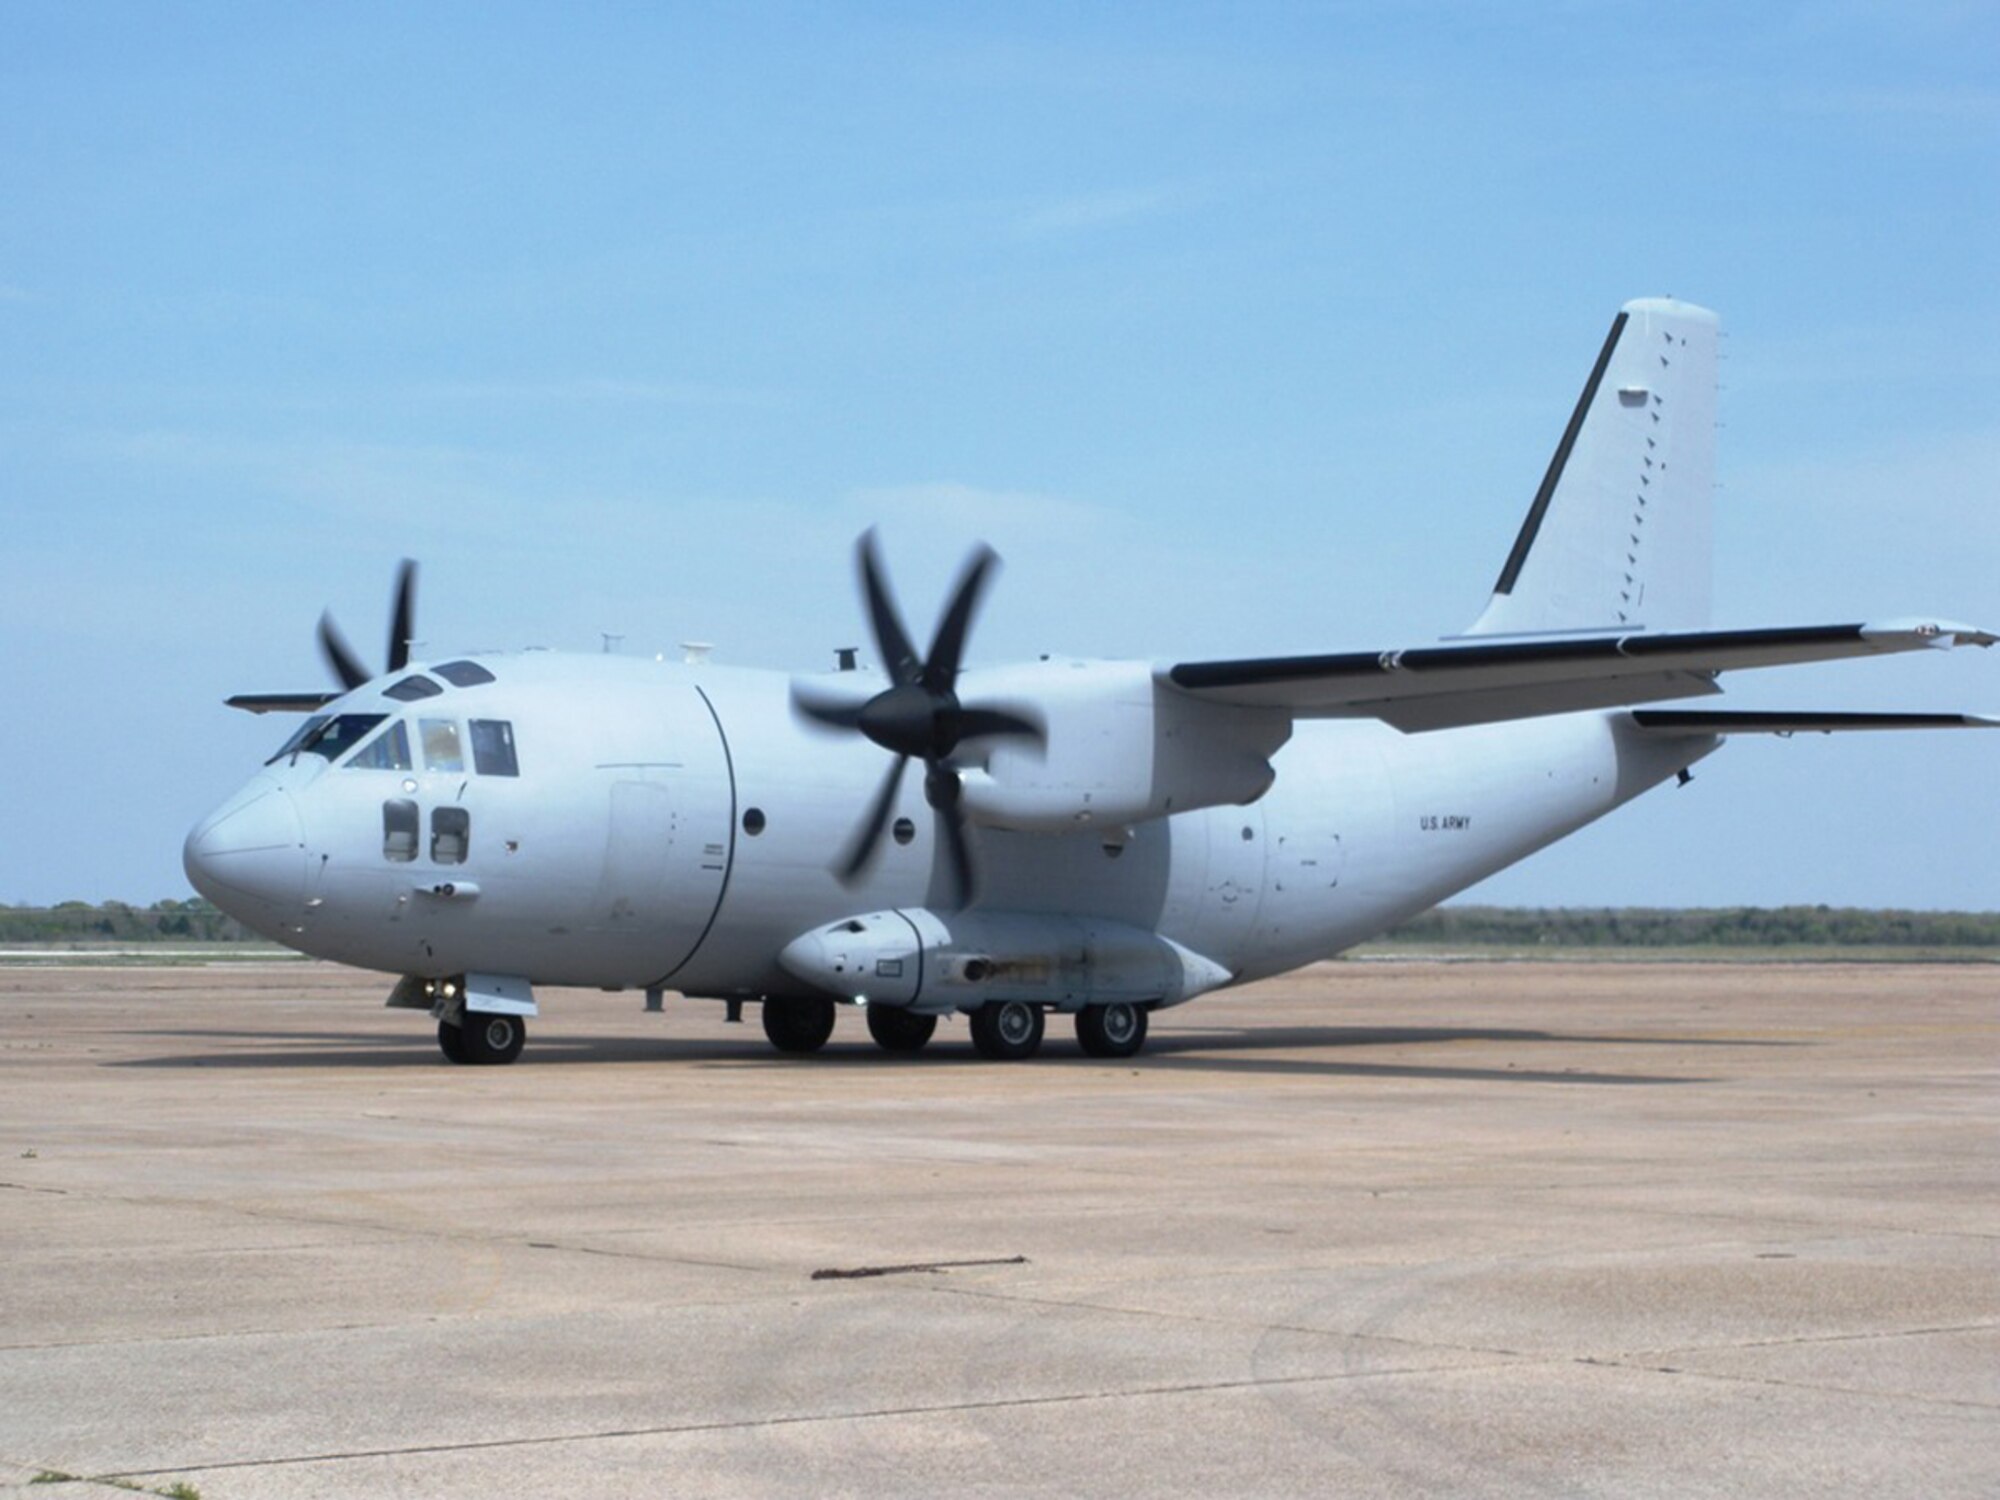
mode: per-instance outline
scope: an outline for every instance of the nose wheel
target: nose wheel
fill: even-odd
[[[519,1057],[525,1043],[525,1022],[521,1017],[497,1014],[463,1013],[460,1021],[442,1020],[438,1023],[438,1038],[441,1051],[450,1062],[467,1065],[509,1065]]]

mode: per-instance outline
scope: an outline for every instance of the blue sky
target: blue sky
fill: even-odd
[[[1046,650],[1170,659],[1413,644],[1460,628],[1477,614],[1615,308],[1632,295],[1675,294],[1719,309],[1726,329],[1717,527],[1717,623],[1755,625],[1933,612],[2000,625],[2000,11],[1990,4],[1007,6],[950,15],[929,6],[10,6],[0,62],[0,632],[0,901],[181,895],[180,837],[285,731],[220,707],[226,693],[320,685],[312,628],[325,603],[373,658],[397,557],[425,562],[419,634],[432,650],[529,645],[656,651],[701,638],[732,662],[816,668],[861,634],[848,560],[854,535],[876,521],[920,633],[964,548],[986,537],[1009,562],[974,641],[986,660]],[[1994,785],[2000,734],[1748,743],[1477,893],[1524,904],[1843,902],[2000,909]],[[1731,702],[1752,706],[2000,708],[2000,651],[1733,678]]]

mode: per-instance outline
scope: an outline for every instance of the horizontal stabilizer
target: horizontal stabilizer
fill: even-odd
[[[1631,717],[1640,729],[1672,735],[1718,735],[1764,733],[1786,736],[1796,734],[1883,730],[1925,730],[1959,728],[2000,728],[2000,716],[1948,713],[1850,712],[1798,712],[1637,709]]]
[[[1885,623],[1504,639],[1468,638],[1412,649],[1177,664],[1161,674],[1167,684],[1208,701],[1287,710],[1296,718],[1374,717],[1410,732],[1711,694],[1716,674],[1731,670],[1807,663],[1965,644],[1991,646],[1997,638],[1990,632],[1942,621],[1899,620]]]

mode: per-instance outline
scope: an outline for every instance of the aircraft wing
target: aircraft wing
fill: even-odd
[[[1756,629],[1468,638],[1408,649],[1176,664],[1158,673],[1164,683],[1205,701],[1289,710],[1295,718],[1373,717],[1411,732],[1712,694],[1720,672],[1964,645],[1990,646],[2000,637],[1974,627],[1942,621],[1898,620],[1889,622]]]
[[[289,712],[310,713],[335,700],[340,693],[308,693],[236,694],[225,700],[226,706],[253,713]]]

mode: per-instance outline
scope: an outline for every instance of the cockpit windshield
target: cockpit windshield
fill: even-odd
[[[371,714],[316,715],[308,720],[267,763],[308,752],[320,755],[331,761],[336,760],[384,721],[387,715]]]
[[[322,714],[309,717],[264,764],[269,765],[296,753],[308,741],[314,737],[327,725],[331,716]]]

